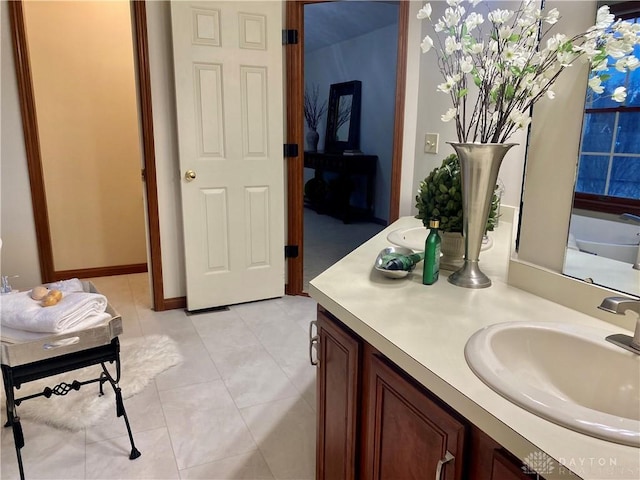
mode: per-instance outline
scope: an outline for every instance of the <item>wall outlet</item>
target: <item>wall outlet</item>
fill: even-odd
[[[424,153],[438,154],[439,134],[435,133],[426,133],[425,136],[425,140]]]

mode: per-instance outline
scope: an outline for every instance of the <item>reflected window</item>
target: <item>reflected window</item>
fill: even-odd
[[[586,99],[576,185],[576,207],[613,213],[626,213],[631,208],[640,208],[640,133],[640,68],[624,73],[612,69],[608,72],[609,78],[603,82],[604,92],[598,95],[589,89]],[[626,2],[612,5],[610,10],[618,17],[634,23],[640,23],[640,9],[637,2]],[[627,86],[627,96],[623,104],[612,101],[611,96],[616,87],[621,85]],[[635,56],[640,59],[640,46],[635,46]],[[615,59],[610,59],[610,64],[615,63]]]

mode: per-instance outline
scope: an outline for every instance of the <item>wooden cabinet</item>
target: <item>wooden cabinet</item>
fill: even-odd
[[[317,480],[355,479],[370,480],[422,480],[426,479],[521,480],[540,477],[528,474],[517,459],[487,435],[454,411],[345,326],[319,305],[318,310],[318,383]]]
[[[495,449],[493,455],[491,480],[529,480],[543,477],[536,477],[535,474],[527,474],[523,468],[518,466],[515,459],[507,452],[502,449]]]
[[[461,479],[463,470],[465,425],[413,385],[370,348],[365,348],[364,367],[366,373],[364,411],[366,415],[364,429],[366,433],[362,459],[363,479],[379,480],[384,479]]]
[[[319,369],[317,379],[318,407],[317,454],[316,479],[342,479],[349,480],[356,479],[356,456],[360,382],[360,341],[335,323],[324,311],[319,310],[317,324],[319,341],[318,354]]]
[[[524,467],[518,459],[486,434],[477,428],[473,426],[470,431],[470,436],[468,460],[468,473],[467,478],[475,480],[527,480],[540,479],[544,480],[543,477],[530,473],[529,469]]]

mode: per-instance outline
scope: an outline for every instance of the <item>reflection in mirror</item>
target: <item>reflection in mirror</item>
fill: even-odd
[[[348,142],[349,130],[353,95],[344,95],[339,98],[338,107],[338,114],[336,124],[336,135],[335,140],[343,142]]]
[[[342,153],[346,150],[358,150],[360,145],[360,120],[361,98],[361,82],[354,79],[354,81],[332,84],[330,86],[329,103],[327,115],[327,124],[325,136],[325,151],[328,153]]]
[[[586,97],[573,206],[563,273],[567,275],[633,295],[640,295],[640,137],[637,133],[640,129],[640,68],[624,73],[613,70],[612,76],[602,83],[604,90],[599,94],[589,93]],[[640,23],[640,6],[635,2],[623,2],[611,5],[611,11],[618,17],[634,23]],[[617,103],[611,100],[612,91],[619,85],[627,85],[628,95],[623,103]],[[636,47],[636,57],[640,56],[640,48]],[[610,58],[609,63],[614,64],[616,60]]]

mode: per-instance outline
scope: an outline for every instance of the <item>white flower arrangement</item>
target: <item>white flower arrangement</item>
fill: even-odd
[[[436,40],[427,35],[420,45],[424,53],[434,50],[437,54],[440,71],[445,81],[436,88],[449,95],[454,105],[440,118],[445,122],[455,120],[458,142],[503,143],[517,130],[526,128],[531,121],[530,108],[543,97],[552,99],[556,96],[551,88],[563,70],[579,59],[588,61],[591,73],[588,85],[596,94],[604,91],[602,82],[609,78],[606,72],[612,67],[621,72],[637,69],[640,62],[633,54],[634,46],[640,43],[640,25],[615,19],[606,5],[597,11],[596,23],[585,32],[569,37],[552,31],[561,15],[556,8],[542,12],[536,0],[523,0],[517,10],[496,9],[492,11],[486,6],[486,16],[475,11],[468,12],[463,3],[468,3],[471,8],[477,7],[481,0],[446,0],[448,5],[443,16],[433,23],[431,4],[427,3],[418,13],[418,19],[427,19],[434,28]],[[619,85],[612,94],[612,99],[618,102],[625,102],[626,88]],[[477,96],[468,94],[475,88]]]

